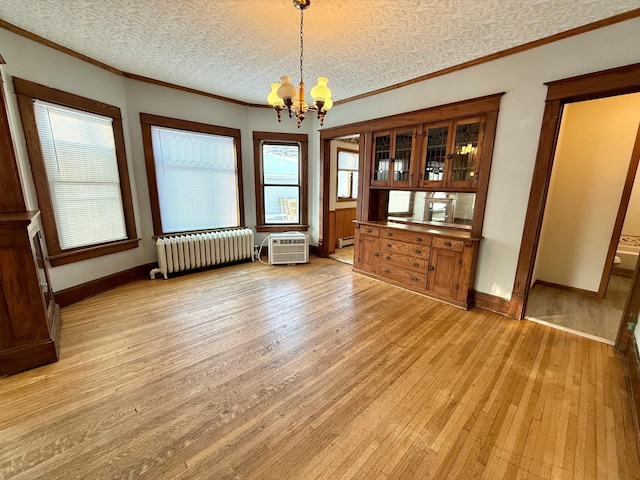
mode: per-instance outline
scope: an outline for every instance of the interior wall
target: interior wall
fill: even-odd
[[[593,292],[598,291],[626,178],[640,118],[640,92],[636,94],[612,97],[566,105],[564,109],[536,262],[536,279]]]
[[[547,82],[640,62],[640,50],[634,47],[640,43],[640,18],[633,19],[438,77],[334,107],[325,118],[325,127],[334,127],[501,92],[506,92],[501,101],[486,207],[475,285],[476,291],[510,299],[515,276],[545,103]]]

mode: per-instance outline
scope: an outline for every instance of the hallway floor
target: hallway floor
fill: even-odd
[[[353,245],[340,248],[336,248],[335,253],[329,254],[329,258],[348,264],[353,265],[354,257],[354,246]]]
[[[632,279],[612,274],[604,300],[593,297],[553,287],[537,284],[531,289],[525,318],[538,320],[588,334],[605,340],[611,344],[615,341],[623,310],[631,288]]]

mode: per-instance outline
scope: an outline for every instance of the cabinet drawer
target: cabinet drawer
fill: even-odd
[[[406,255],[428,259],[430,254],[430,248],[427,246],[422,246],[394,240],[390,240],[383,237],[380,240],[380,250],[398,253]],[[381,253],[383,256],[385,253]]]
[[[395,266],[421,272],[426,272],[429,263],[428,258],[405,255],[389,250],[380,252],[380,259]]]
[[[414,244],[418,245],[431,246],[432,237],[423,233],[406,231],[387,228],[380,228],[380,237],[387,239],[392,239]]]
[[[365,225],[360,225],[358,231],[359,229],[360,234],[366,235],[379,236],[380,230],[380,228],[375,226]]]
[[[403,284],[412,289],[426,289],[426,271],[422,273],[399,267],[396,265],[381,260],[378,265],[377,272],[379,276],[387,278]]]
[[[464,249],[464,242],[462,241],[445,238],[433,238],[432,244],[433,248],[447,249],[453,251],[462,252]]]

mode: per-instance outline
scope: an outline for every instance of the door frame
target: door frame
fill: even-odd
[[[537,155],[534,170],[514,283],[508,311],[508,315],[522,320],[526,309],[540,236],[544,212],[558,138],[563,109],[565,104],[631,93],[640,92],[640,63],[546,83],[548,88]]]

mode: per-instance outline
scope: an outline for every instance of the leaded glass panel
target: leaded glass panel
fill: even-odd
[[[448,139],[449,127],[447,126],[429,128],[427,135],[427,142],[425,158],[425,162],[424,181],[442,181],[444,177],[444,172]]]
[[[476,172],[478,142],[480,130],[480,122],[464,124],[457,125],[456,131],[451,170],[451,181],[469,181],[474,180]]]

